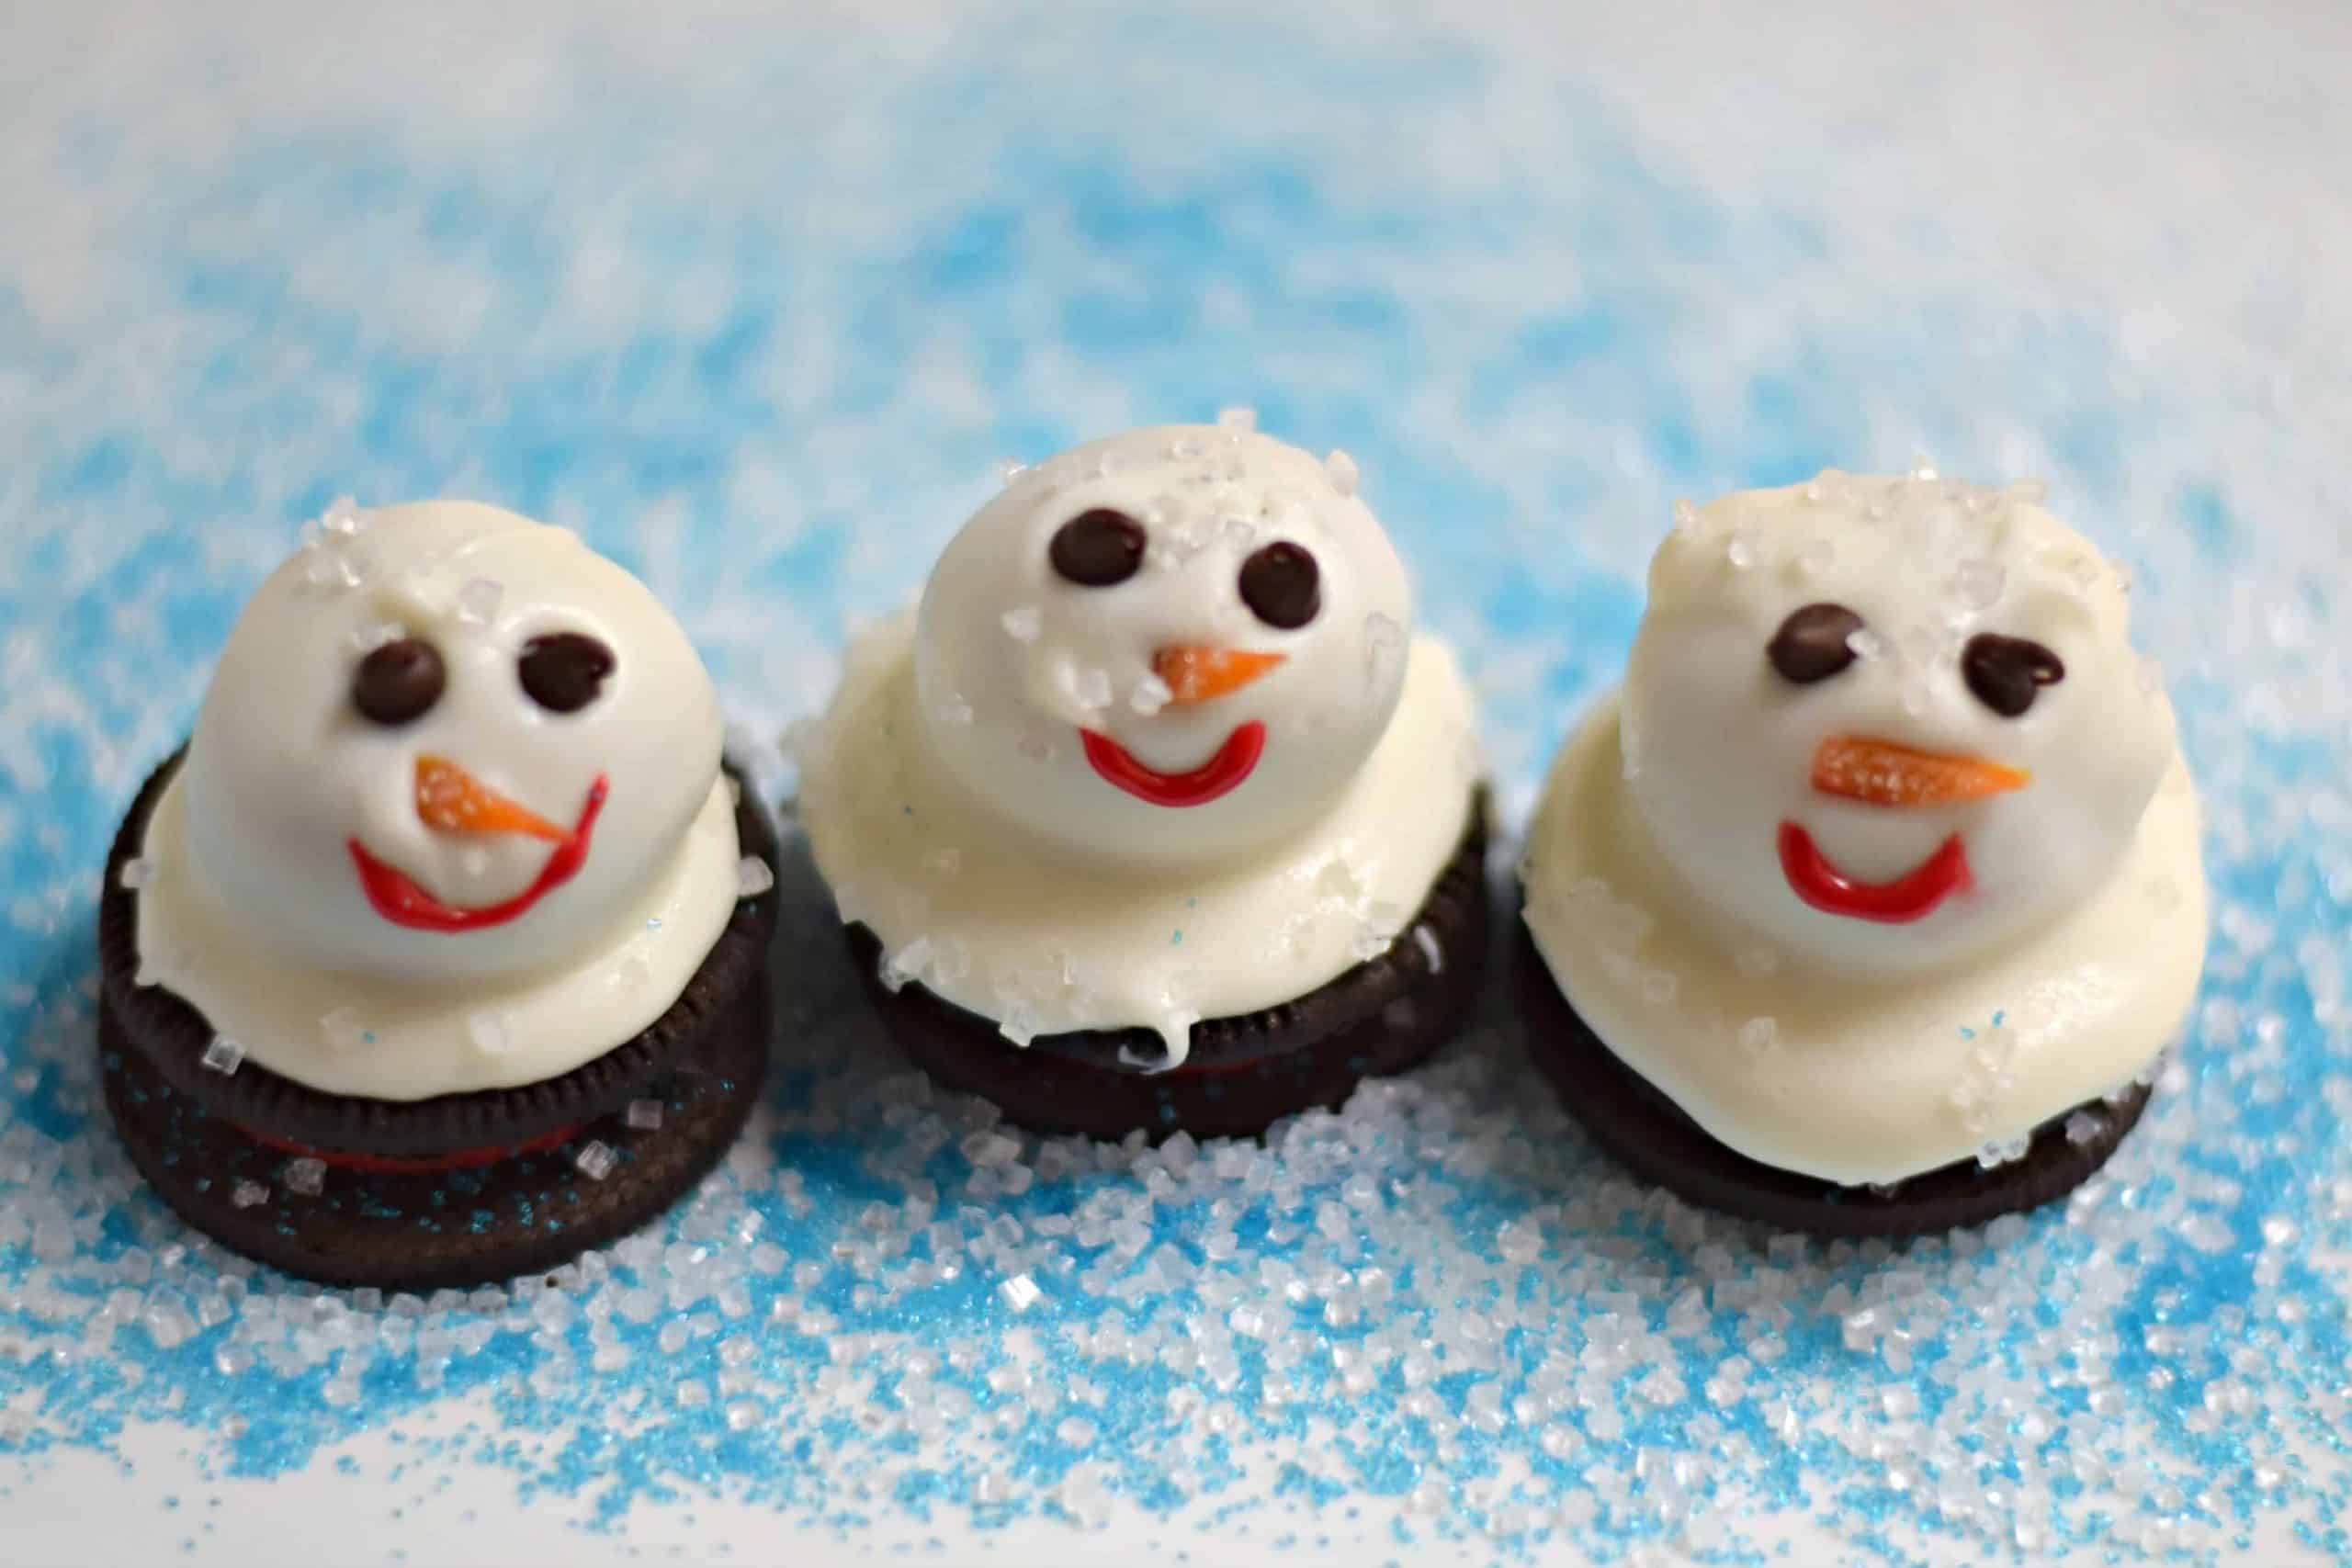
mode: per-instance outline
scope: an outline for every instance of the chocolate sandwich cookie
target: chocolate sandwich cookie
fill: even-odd
[[[1845,1185],[1781,1169],[1748,1158],[1718,1141],[1611,1052],[1562,996],[1532,941],[1521,935],[1513,975],[1532,1059],[1598,1146],[1627,1169],[1693,1203],[1782,1230],[1846,1237],[1900,1237],[1982,1224],[2004,1213],[2031,1210],[2072,1191],[2103,1166],[2140,1118],[2152,1091],[2141,1083],[2052,1116],[2031,1130],[2025,1148],[1989,1168],[1972,1156],[1883,1185]]]
[[[302,1278],[331,1284],[416,1292],[493,1282],[546,1269],[627,1235],[664,1212],[719,1163],[756,1104],[769,1054],[767,978],[757,967],[728,1005],[692,1013],[694,1050],[665,1052],[667,1069],[636,1084],[619,1110],[561,1123],[515,1145],[470,1145],[472,1118],[457,1096],[446,1104],[451,1127],[439,1155],[396,1157],[309,1146],[211,1112],[172,1082],[108,1010],[101,1010],[99,1048],[106,1100],[124,1145],[147,1183],[186,1222],[238,1252]],[[420,1123],[439,1113],[440,1102],[425,1102]]]
[[[2122,578],[2025,487],[1989,489],[1928,476],[1864,479],[1828,471],[1804,486],[1743,493],[1684,513],[1657,552],[1623,687],[1600,701],[1562,748],[1532,823],[1523,867],[1524,933],[1518,985],[1533,1056],[1599,1144],[1634,1170],[1698,1201],[1771,1224],[1838,1235],[1892,1235],[1965,1224],[2052,1201],[2096,1171],[2142,1115],[2156,1062],[2193,999],[2207,938],[2197,802],[2162,686],[2130,643]]]
[[[124,821],[108,861],[99,915],[101,1066],[109,1107],[134,1161],[167,1204],[223,1243],[291,1272],[331,1282],[407,1289],[480,1282],[543,1269],[635,1227],[677,1198],[720,1157],[756,1101],[770,1042],[766,951],[777,915],[775,829],[720,754],[717,698],[682,632],[638,582],[568,535],[483,506],[442,502],[330,515],[304,550],[262,585],[232,634],[188,747],[151,776]]]
[[[1198,1137],[1254,1134],[1279,1119],[1313,1107],[1338,1107],[1363,1077],[1400,1072],[1419,1063],[1456,1031],[1482,988],[1489,935],[1488,902],[1484,879],[1485,813],[1477,810],[1452,862],[1407,931],[1384,952],[1292,1002],[1250,1014],[1193,1024],[1189,1053],[1180,1068],[1155,1071],[1163,1048],[1159,1035],[1147,1029],[1075,1031],[1037,1036],[1023,1047],[1010,1047],[998,1022],[943,999],[916,981],[892,990],[882,981],[882,945],[863,924],[845,927],[850,952],[889,1032],[916,1064],[943,1083],[996,1102],[1012,1122],[1042,1133],[1075,1133],[1112,1140],[1138,1128],[1158,1138],[1182,1129]]]
[[[1446,645],[1413,632],[1408,577],[1343,453],[1318,459],[1235,420],[1136,431],[1088,444],[1022,472],[955,536],[933,570],[918,611],[871,628],[850,651],[842,686],[800,756],[798,817],[884,1015],[913,1056],[944,1081],[989,1097],[1019,1122],[1104,1135],[1255,1134],[1282,1114],[1339,1100],[1364,1075],[1409,1066],[1452,1029],[1475,982],[1487,910],[1477,895],[1484,808],[1472,697]]]

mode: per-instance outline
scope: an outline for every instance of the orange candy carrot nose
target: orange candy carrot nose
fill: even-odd
[[[1885,741],[1859,737],[1832,736],[1822,740],[1814,759],[1811,783],[1820,792],[1883,807],[1927,806],[1970,800],[2025,787],[2031,777],[2027,772],[1976,757],[1928,752]]]
[[[434,755],[419,755],[415,766],[415,806],[418,816],[427,826],[440,830],[488,834],[520,834],[560,842],[571,837],[569,830],[487,787],[453,761]]]
[[[1189,646],[1177,646],[1159,649],[1153,657],[1153,671],[1170,691],[1170,704],[1182,705],[1204,702],[1237,692],[1284,662],[1283,654]]]

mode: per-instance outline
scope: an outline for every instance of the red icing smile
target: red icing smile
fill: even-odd
[[[1782,821],[1777,835],[1780,859],[1786,880],[1798,897],[1808,906],[1834,915],[1892,924],[1908,923],[1925,918],[1951,896],[1971,890],[1973,882],[1960,835],[1950,836],[1927,860],[1901,877],[1886,883],[1867,883],[1851,877],[1828,862],[1805,829],[1792,821]]]
[[[517,895],[492,905],[472,908],[447,905],[431,895],[406,874],[375,857],[356,836],[346,841],[364,892],[377,913],[390,923],[412,929],[447,933],[460,933],[494,927],[520,918],[548,894],[576,875],[588,855],[593,829],[607,795],[607,779],[600,774],[591,787],[576,824],[560,840],[531,884]]]
[[[1253,719],[1237,728],[1211,758],[1200,767],[1184,773],[1162,773],[1148,767],[1109,737],[1091,730],[1080,730],[1086,759],[1101,777],[1115,787],[1156,806],[1177,808],[1203,806],[1229,793],[1247,779],[1261,761],[1267,739],[1264,723]]]

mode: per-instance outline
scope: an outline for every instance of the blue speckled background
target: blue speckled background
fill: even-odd
[[[125,1460],[71,1495],[204,1557],[238,1477],[380,1479],[363,1560],[454,1561],[405,1518],[418,1473],[457,1474],[492,1508],[551,1508],[579,1542],[667,1551],[722,1506],[851,1553],[894,1528],[948,1561],[1028,1520],[1213,1562],[1235,1553],[1752,1562],[1799,1530],[1796,1561],[2344,1557],[2352,1025],[2344,993],[2352,880],[2346,451],[2352,450],[2352,114],[2338,83],[2352,21],[2327,6],[2046,8],[2039,6],[1576,7],[1443,25],[1387,3],[1146,9],[817,5],[770,15],[697,3],[639,8],[49,7],[10,17],[0,85],[0,1517],[65,1540],[57,1478]],[[1233,403],[1302,445],[1347,447],[1419,575],[1422,615],[1469,653],[1514,826],[1551,746],[1622,657],[1671,498],[1931,457],[1953,474],[2050,479],[2054,506],[2136,568],[2139,641],[2165,660],[2209,803],[2216,931],[2205,997],[2155,1111],[2107,1176],[2053,1213],[1902,1251],[1809,1248],[1697,1215],[1615,1178],[1535,1088],[1499,1015],[1433,1066],[1253,1145],[1159,1154],[988,1137],[983,1112],[910,1076],[855,1009],[820,894],[795,876],[777,1082],[751,1140],[665,1233],[606,1255],[564,1290],[390,1304],[292,1286],[197,1247],[134,1182],[92,1106],[91,932],[102,847],[141,776],[182,735],[240,600],[328,500],[468,493],[575,525],[678,607],[753,744],[822,702],[846,626],[900,603],[1005,457]],[[1024,1274],[1043,1295],[1017,1314],[1000,1286]]]

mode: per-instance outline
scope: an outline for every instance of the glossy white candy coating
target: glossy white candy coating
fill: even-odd
[[[1849,477],[1831,471],[1809,484],[1729,495],[1685,519],[1658,549],[1649,575],[1649,604],[1627,666],[1622,723],[1628,793],[1661,852],[1702,905],[1788,953],[1857,976],[1920,972],[1950,964],[2018,939],[2083,899],[2118,866],[2174,753],[2174,720],[2167,699],[2129,642],[2126,588],[2089,542],[2024,496],[1934,479]],[[1934,753],[1981,759],[2030,773],[2024,787],[1951,804],[1891,807],[1826,795],[1811,782],[1815,749],[1829,736],[1866,737]],[[1963,844],[1974,888],[1909,923],[1879,923],[1810,908],[1793,894],[1776,849],[1781,823],[1801,824],[1837,867],[1866,882],[1892,881],[1921,864],[1955,833]],[[1962,650],[1980,632],[2030,639],[2059,655],[2065,672],[2016,718],[1996,715],[1964,682]],[[1826,601],[1860,615],[1862,656],[1838,675],[1800,685],[1782,678],[1765,656],[1768,644],[1792,611]]]
[[[2125,584],[2088,544],[2023,494],[1917,478],[1868,479],[1829,472],[1805,486],[1738,494],[1681,515],[1652,566],[1649,604],[1621,693],[1607,694],[1576,728],[1552,769],[1527,838],[1525,920],[1552,977],[1608,1048],[1723,1144],[1763,1164],[1847,1184],[1894,1182],[1958,1160],[2013,1158],[2037,1127],[2144,1076],[2194,996],[2207,934],[2197,802],[2159,683],[2127,642]],[[1860,883],[1895,883],[1957,839],[1970,870],[1919,918],[1893,923],[1827,911],[1800,897],[1778,852],[1783,825],[1795,823],[1839,872]],[[1855,738],[1997,771],[2007,787],[1942,803],[1815,786],[1815,754],[1826,737]],[[2065,671],[2013,717],[1989,707],[1963,677],[1962,649],[1982,634],[2034,640],[2060,659]],[[1862,618],[1852,664],[1814,682],[1791,682],[1767,654],[1790,613],[1818,603],[1841,604]]]
[[[931,577],[919,614],[914,656],[922,738],[936,761],[1013,827],[1109,863],[1198,863],[1279,843],[1331,807],[1377,746],[1399,699],[1410,642],[1411,604],[1403,567],[1370,510],[1314,456],[1237,425],[1144,428],[1082,446],[1020,474],[952,540]],[[1267,727],[1263,757],[1240,785],[1214,801],[1180,807],[1155,805],[1108,784],[1086,760],[1080,731],[1101,731],[1150,769],[1181,773],[1212,759],[1238,727],[1255,719]],[[1144,525],[1149,547],[1142,570],[1114,587],[1083,587],[1058,577],[1048,560],[1053,536],[1065,524],[1095,507],[1117,510]],[[1241,599],[1237,576],[1250,553],[1281,540],[1306,548],[1319,570],[1321,608],[1311,623],[1289,631],[1263,624]],[[1157,652],[1178,646],[1282,654],[1283,664],[1238,691],[1197,704],[1170,703],[1153,670]]]
[[[435,502],[361,513],[358,533],[315,547],[347,554],[360,580],[318,583],[313,551],[300,552],[262,584],[232,631],[198,718],[182,777],[194,863],[208,890],[259,942],[294,964],[358,975],[428,981],[521,972],[558,963],[603,932],[666,864],[713,786],[722,730],[715,690],[680,626],[640,582],[565,531],[475,502]],[[525,835],[453,832],[429,825],[416,808],[417,758],[445,758],[492,790],[569,829],[601,776],[609,790],[581,870],[515,920],[455,935],[391,924],[364,897],[348,844],[355,840],[447,904],[490,906],[526,889],[550,856],[549,842]],[[413,722],[389,727],[366,718],[352,704],[352,673],[371,647],[396,636],[423,638],[437,649],[447,675],[440,699]],[[613,650],[614,667],[594,700],[574,713],[548,712],[524,691],[516,664],[529,638],[556,632],[586,633]]]
[[[254,1061],[321,1091],[403,1101],[545,1080],[605,1053],[668,1010],[711,951],[740,896],[739,851],[715,692],[681,628],[641,584],[564,531],[474,502],[435,502],[360,512],[342,505],[252,598],[221,655],[183,767],[158,800],[143,841],[137,911],[141,972],[189,1001]],[[541,883],[560,843],[521,832],[468,830],[419,806],[418,760],[435,757],[558,834],[574,828],[598,779],[607,793],[577,870],[510,918],[454,931],[390,921],[364,890],[352,842],[450,909],[495,908]],[[438,700],[405,723],[377,723],[353,705],[353,673],[370,650],[399,637],[430,641],[445,671]],[[518,661],[530,638],[561,632],[595,637],[613,661],[594,699],[568,713],[544,707],[523,688]]]

